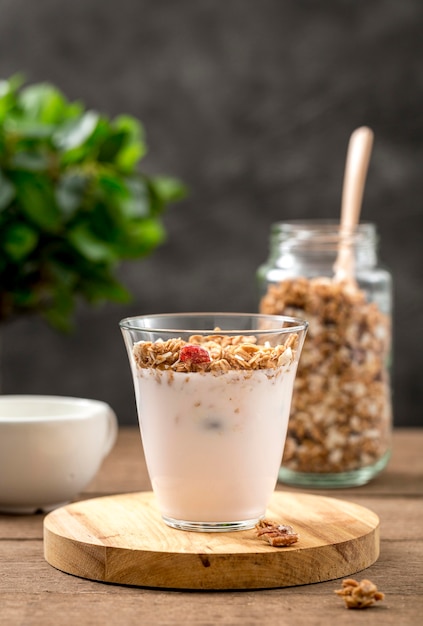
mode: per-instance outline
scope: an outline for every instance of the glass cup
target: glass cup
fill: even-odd
[[[174,528],[194,531],[232,531],[252,528],[263,516],[277,481],[285,441],[295,375],[308,324],[302,320],[290,317],[256,314],[206,313],[188,313],[141,316],[123,319],[120,324],[131,365],[141,434],[148,471],[159,510],[165,523]]]

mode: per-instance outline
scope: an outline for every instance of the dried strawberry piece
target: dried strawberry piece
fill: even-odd
[[[182,347],[180,351],[180,361],[193,364],[199,364],[212,362],[210,356],[207,350],[197,345],[187,345]]]

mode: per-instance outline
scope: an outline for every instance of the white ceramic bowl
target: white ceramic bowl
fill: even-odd
[[[49,511],[71,500],[92,480],[104,459],[112,448],[116,440],[118,425],[116,416],[108,404],[101,401],[59,396],[25,395],[0,395],[0,512],[13,513],[33,513],[37,511]]]

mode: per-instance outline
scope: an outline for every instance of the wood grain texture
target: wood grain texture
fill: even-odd
[[[351,575],[373,564],[379,556],[379,517],[367,508],[342,500],[315,495],[274,492],[266,517],[292,525],[300,536],[299,542],[288,548],[274,548],[257,537],[254,530],[224,533],[202,533],[181,531],[170,528],[163,523],[156,508],[152,492],[145,492],[102,497],[71,504],[50,513],[44,520],[44,552],[47,562],[62,571],[82,577],[105,582],[153,587],[184,589],[246,589],[273,588],[320,582]]]

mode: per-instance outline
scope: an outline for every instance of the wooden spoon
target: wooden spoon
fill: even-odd
[[[343,185],[340,230],[340,240],[337,258],[334,267],[334,280],[354,283],[354,251],[351,238],[359,221],[366,178],[373,144],[373,131],[367,127],[360,127],[353,132],[350,138],[347,154]]]

